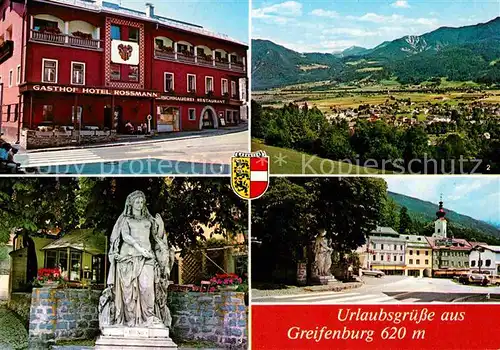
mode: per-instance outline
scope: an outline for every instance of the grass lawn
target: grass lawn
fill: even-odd
[[[329,160],[304,153],[288,149],[265,145],[262,141],[256,139],[252,139],[252,151],[264,150],[270,158],[270,171],[272,175],[285,174],[301,174],[321,174],[325,175],[334,174],[371,174],[382,173],[382,170],[357,166],[342,162]],[[282,165],[278,162],[280,158],[283,159]]]
[[[28,349],[28,333],[25,327],[21,321],[17,318],[13,311],[10,310],[3,305],[0,305],[0,349],[17,350]]]

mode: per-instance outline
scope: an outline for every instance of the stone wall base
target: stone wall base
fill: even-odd
[[[80,145],[81,144],[90,144],[105,143],[117,140],[117,136],[115,131],[65,131],[67,132],[49,131],[45,132],[32,130],[22,130],[20,142],[21,147],[28,149],[34,149],[56,147]]]

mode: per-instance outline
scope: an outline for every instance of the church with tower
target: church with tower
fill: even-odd
[[[437,212],[436,213],[437,218],[434,223],[435,228],[434,233],[431,237],[442,238],[447,238],[447,219],[445,218],[446,214],[443,207],[443,204],[442,195],[439,204],[439,208]]]
[[[450,277],[462,274],[468,272],[469,266],[469,254],[472,247],[470,243],[464,239],[458,239],[449,234],[447,228],[447,223],[446,212],[444,209],[442,196],[441,198],[434,223],[434,232],[432,237],[426,237],[432,249],[432,277]]]

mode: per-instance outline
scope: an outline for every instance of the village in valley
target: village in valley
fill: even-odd
[[[457,125],[470,124],[484,124],[490,120],[500,123],[500,104],[495,104],[480,102],[476,102],[468,104],[462,102],[455,105],[451,105],[445,102],[438,103],[426,102],[412,102],[411,98],[399,99],[389,94],[388,99],[381,105],[360,104],[357,108],[344,108],[332,106],[329,112],[326,112],[326,118],[332,121],[340,121],[344,120],[348,122],[350,127],[354,128],[357,120],[368,120],[373,122],[378,120],[382,120],[393,126],[400,127],[407,125],[426,125],[429,134],[440,133],[442,129],[453,131],[457,130]],[[444,101],[446,100],[442,97],[435,98]],[[486,132],[484,137],[489,139]]]
[[[272,168],[275,173],[309,174],[306,169],[293,165],[303,159],[317,158],[312,172],[318,174],[357,174],[394,172],[415,174],[472,173],[499,174],[500,124],[500,66],[497,31],[500,26],[498,11],[491,2],[475,6],[474,15],[465,20],[458,14],[465,10],[452,2],[430,4],[404,1],[405,7],[356,3],[349,7],[342,3],[328,4],[328,10],[315,8],[317,4],[297,1],[296,6],[305,10],[294,13],[294,22],[286,20],[271,31],[269,19],[259,14],[254,24],[257,29],[252,40],[252,125],[253,149],[265,148],[271,156],[283,164]],[[430,169],[410,165],[412,160],[433,159],[447,165]],[[483,167],[466,166],[464,171],[447,166],[462,159],[483,161]],[[264,2],[256,1],[254,11],[258,14],[273,10]],[[402,158],[402,172],[398,166],[388,167],[381,165],[384,161],[393,162]],[[332,172],[322,171],[322,164],[331,163]],[[361,168],[346,166],[353,163]],[[374,160],[378,165],[367,165]]]

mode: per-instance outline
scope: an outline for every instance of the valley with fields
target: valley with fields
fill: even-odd
[[[349,159],[376,160],[378,169],[393,171],[400,166],[404,173],[420,172],[447,173],[498,173],[500,161],[500,16],[487,22],[455,28],[443,27],[419,36],[408,35],[372,48],[352,47],[338,53],[299,53],[265,39],[252,40],[252,97],[261,115],[253,115],[257,124],[252,135],[264,141],[266,145],[289,148],[335,160]],[[408,162],[425,158],[432,159],[442,163],[425,169],[421,166],[413,167]],[[317,114],[314,124],[321,114],[321,125],[308,125],[309,121],[304,115],[313,111]],[[468,163],[463,169],[451,168],[449,164],[461,159]],[[289,125],[293,131],[281,130],[278,138],[273,130],[276,125]],[[298,126],[292,122],[294,110],[303,114]],[[392,165],[386,168],[379,164],[384,160],[392,161]],[[406,134],[418,135],[417,140],[404,139]],[[477,160],[482,164],[475,168],[471,163]],[[341,137],[330,129],[340,130]],[[326,147],[325,138],[332,139]],[[292,134],[297,126],[300,132]],[[334,149],[324,149],[334,144]]]

